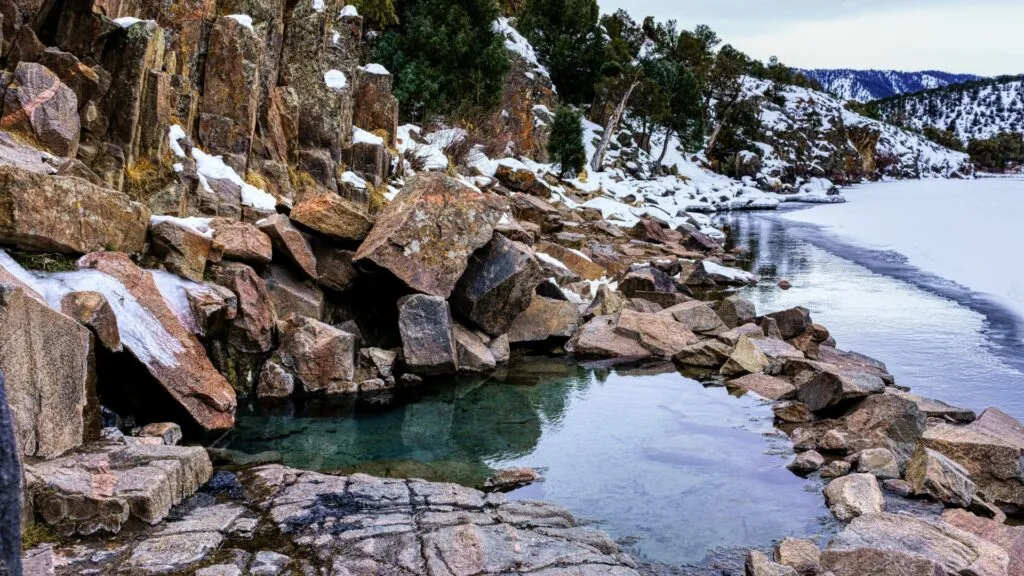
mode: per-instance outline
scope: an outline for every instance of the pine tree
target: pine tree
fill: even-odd
[[[549,70],[553,81],[563,101],[575,104],[587,104],[593,97],[593,87],[603,64],[603,44],[599,22],[600,10],[596,0],[527,0],[516,23],[518,30],[531,41],[538,53],[540,60]]]
[[[568,106],[561,106],[557,108],[548,143],[548,151],[553,162],[559,166],[561,176],[570,175],[574,176],[582,172],[585,166],[586,158],[580,114]]]
[[[357,9],[359,14],[363,16],[365,24],[372,29],[381,30],[397,23],[398,19],[394,4],[394,0],[351,0],[351,2]]]

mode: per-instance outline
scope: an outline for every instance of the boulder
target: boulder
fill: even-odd
[[[618,319],[613,316],[599,316],[592,319],[580,328],[568,343],[566,349],[574,355],[581,358],[613,359],[617,358],[630,359],[640,359],[649,357],[653,354],[633,337],[625,336],[617,330]]]
[[[169,422],[150,423],[133,431],[133,436],[141,438],[154,438],[159,440],[161,444],[169,446],[174,446],[179,444],[183,437],[181,427],[175,423]]]
[[[212,221],[211,226],[214,230],[214,240],[223,247],[223,257],[228,259],[257,264],[265,264],[270,262],[273,255],[271,238],[261,231],[253,224],[218,218]]]
[[[514,216],[519,222],[536,224],[544,234],[559,232],[564,226],[561,215],[556,208],[538,197],[520,193],[516,193],[511,196],[510,206]]]
[[[35,142],[40,148],[58,156],[75,158],[79,146],[80,122],[77,97],[73,90],[61,82],[60,78],[45,66],[34,62],[20,61],[16,66],[4,94],[3,117],[3,129],[18,133]]]
[[[742,335],[720,371],[721,375],[730,376],[759,373],[769,366],[769,361],[767,357],[754,343],[753,339]]]
[[[276,398],[287,398],[292,396],[295,390],[295,377],[279,364],[273,361],[268,361],[264,365],[260,373],[256,388],[256,396],[261,399]]]
[[[970,476],[969,472],[960,465],[934,450],[920,446],[907,466],[905,478],[912,485],[915,494],[931,497],[947,505],[965,508],[970,506],[977,488]]]
[[[787,465],[788,469],[798,475],[805,476],[810,474],[820,469],[824,464],[824,459],[821,454],[814,450],[810,450],[801,453],[796,456],[794,460]]]
[[[31,457],[54,458],[97,436],[99,431],[99,414],[92,337],[89,330],[71,318],[50,309],[23,288],[0,283],[0,323],[4,335],[0,342],[0,372],[4,376],[8,401],[13,419],[19,453]]]
[[[306,237],[293,226],[289,217],[279,214],[275,214],[257,222],[258,229],[271,238],[275,252],[294,265],[307,277],[315,280],[318,278],[316,257]]]
[[[686,347],[676,354],[673,359],[676,363],[682,366],[713,369],[718,369],[728,360],[732,350],[731,346],[716,340],[706,340]]]
[[[726,266],[710,260],[703,260],[693,265],[685,281],[686,285],[691,286],[743,286],[757,284],[758,276],[740,269]]]
[[[3,373],[0,370],[0,517],[4,518],[4,522],[0,525],[0,573],[13,574],[21,574],[21,533],[23,526],[23,516],[28,515],[28,511],[22,512],[23,504],[23,472],[20,455],[21,450],[16,438],[15,424],[8,401]]]
[[[597,316],[617,315],[623,309],[625,302],[621,295],[613,290],[606,284],[601,284],[597,287],[596,294],[587,309],[585,315],[588,319]]]
[[[739,388],[745,391],[753,392],[764,398],[771,400],[779,400],[791,398],[795,395],[796,390],[794,386],[785,380],[759,373],[755,374],[748,374],[739,378],[727,381],[726,385],[732,387]]]
[[[496,360],[487,345],[473,332],[459,324],[455,322],[453,331],[456,347],[459,372],[478,373],[484,373],[492,371],[496,366]]]
[[[669,276],[660,270],[649,265],[636,267],[629,271],[619,283],[619,291],[629,298],[636,297],[638,292],[657,292],[672,293],[679,292],[679,285]]]
[[[537,482],[542,480],[541,476],[535,469],[526,467],[510,468],[497,470],[489,477],[485,481],[484,485],[485,489],[495,491],[508,491],[516,488],[520,488]]]
[[[597,280],[607,275],[607,271],[601,266],[592,261],[582,253],[576,250],[548,242],[539,242],[534,248],[535,252],[547,254],[559,261],[575,274],[586,280]]]
[[[145,244],[150,215],[148,209],[116,191],[100,187],[80,178],[61,176],[47,176],[30,172],[11,166],[0,166],[0,243],[11,245],[24,250],[80,254],[103,250],[131,253],[141,252]]]
[[[977,516],[965,510],[957,509],[951,509],[943,512],[941,519],[949,525],[974,535],[1003,549],[1008,554],[1008,575],[1024,574],[1024,527],[1009,525]]]
[[[752,342],[771,362],[782,358],[804,358],[804,354],[800,351],[785,341],[773,338],[767,337],[765,338],[753,338]]]
[[[798,573],[791,567],[779,564],[769,559],[767,555],[758,550],[754,550],[748,553],[744,566],[745,576],[798,576]]]
[[[165,519],[173,506],[192,494],[212,476],[212,464],[203,447],[191,447],[104,442],[91,444],[73,454],[52,460],[35,462],[25,467],[27,488],[39,517],[61,534],[87,536],[95,534],[116,533],[131,519],[154,525]]]
[[[442,297],[426,295],[412,295],[404,297],[398,301],[399,321],[399,330],[403,346],[404,362],[413,373],[424,375],[430,375],[455,373],[458,367],[458,353],[455,341],[453,323],[448,303]]]
[[[850,449],[855,450],[879,447],[888,448],[896,458],[902,471],[914,451],[924,431],[927,419],[914,403],[889,394],[876,394],[863,400],[850,409],[842,420],[849,434]]]
[[[919,410],[929,418],[934,418],[944,420],[950,423],[968,424],[974,421],[977,417],[976,413],[972,410],[965,408],[954,406],[941,401],[922,397],[896,389],[887,389],[886,392],[909,400],[916,404]]]
[[[365,348],[360,350],[360,355],[366,363],[372,365],[382,379],[388,382],[393,382],[395,379],[395,367],[398,357],[398,352],[395,350],[389,350],[378,348]]]
[[[798,398],[815,412],[834,407],[850,401],[881,393],[885,390],[885,384],[878,376],[864,372],[834,371],[829,370],[822,372],[800,387],[798,393]]]
[[[773,411],[776,419],[782,422],[793,423],[802,423],[814,420],[814,415],[803,403],[796,401],[788,401],[773,405]]]
[[[264,281],[250,266],[240,263],[226,262],[210,268],[210,277],[213,282],[230,290],[237,298],[237,314],[228,327],[228,343],[237,350],[246,353],[263,353],[272,349],[276,317],[274,305]]]
[[[581,324],[580,312],[576,304],[566,301],[556,300],[534,295],[530,305],[524,312],[517,317],[508,331],[509,343],[541,342],[554,338],[568,339],[574,335]]]
[[[291,219],[308,228],[336,240],[351,242],[357,242],[365,240],[374,226],[373,221],[364,211],[353,203],[334,193],[324,192],[304,198],[295,205],[290,214]]]
[[[715,336],[729,330],[725,324],[710,306],[705,302],[695,300],[666,308],[660,314],[670,316],[696,334],[707,336]]]
[[[700,340],[693,332],[669,316],[636,312],[625,308],[619,315],[615,329],[617,333],[637,341],[642,346],[654,355],[669,358],[675,355],[688,346],[696,343]]]
[[[811,575],[817,574],[820,566],[820,550],[815,541],[790,537],[786,537],[775,544],[774,549],[775,562],[790,567],[800,574]]]
[[[318,282],[320,286],[338,292],[344,292],[355,284],[358,277],[358,273],[352,263],[354,252],[342,249],[322,240],[316,240],[313,245],[314,253],[317,260],[317,272],[319,277]]]
[[[324,305],[324,294],[314,282],[292,273],[290,269],[280,265],[272,264],[266,268],[263,277],[267,291],[273,303],[274,311],[278,318],[283,318],[290,314],[294,314],[319,320],[323,317]]]
[[[1005,551],[985,540],[940,520],[931,520],[904,514],[883,514],[865,515],[855,519],[841,532],[832,539],[821,555],[821,570],[840,576],[879,576],[895,574],[902,576],[972,575],[983,576],[1009,576],[1007,555]]]
[[[801,336],[812,323],[809,311],[805,308],[801,307],[797,307],[786,310],[765,315],[775,320],[778,324],[779,329],[783,339],[787,340]]]
[[[466,269],[471,255],[492,240],[494,228],[506,211],[505,203],[496,195],[480,192],[455,179],[437,173],[424,173],[411,180],[378,217],[377,223],[357,251],[354,261],[374,264],[389,271],[413,290],[448,299]]]
[[[717,311],[718,315],[728,328],[736,328],[743,325],[753,323],[756,317],[756,309],[754,304],[748,300],[738,295],[734,295],[723,299],[720,303]]]
[[[152,255],[162,260],[162,266],[168,271],[179,276],[198,282],[203,280],[206,265],[210,255],[213,242],[212,235],[201,233],[191,227],[183,225],[174,220],[158,220],[154,219],[155,223],[150,229]]]
[[[826,487],[824,492],[828,506],[836,517],[842,521],[848,521],[867,514],[875,514],[883,512],[885,508],[885,500],[877,480],[874,475],[856,473],[832,480]]]
[[[470,257],[466,270],[458,282],[450,299],[451,305],[455,313],[471,322],[490,336],[495,337],[507,332],[517,317],[530,307],[536,286],[543,280],[540,267],[530,250],[526,246],[506,239],[497,233],[491,242]]]
[[[355,336],[314,319],[291,314],[279,321],[277,328],[280,340],[280,346],[277,352],[281,364],[301,382],[305,391],[311,393],[323,393],[331,395],[355,392],[356,349],[357,343]]]
[[[987,500],[1001,506],[1024,507],[1024,427],[1016,420],[995,408],[989,408],[983,412],[975,422],[964,426],[941,424],[931,427],[922,435],[922,442],[924,447],[940,453],[959,464],[968,471],[978,490],[984,493]]]
[[[899,479],[901,476],[900,471],[900,467],[893,453],[888,448],[873,448],[860,451],[857,457],[857,469],[859,473],[865,473],[873,475],[877,478],[882,479]]]
[[[236,403],[235,393],[231,386],[216,370],[210,362],[203,347],[196,338],[180,321],[163,297],[151,273],[136,266],[127,255],[113,251],[86,255],[77,263],[81,269],[101,272],[116,282],[106,284],[112,291],[104,294],[115,309],[119,323],[134,326],[145,324],[145,330],[121,331],[122,343],[147,369],[150,374],[187,413],[200,428],[207,431],[224,430],[233,428]]]
[[[760,339],[765,338],[765,334],[761,328],[755,324],[745,324],[735,328],[731,329],[716,336],[716,339],[731,346],[736,346],[742,337],[747,337],[753,339]]]
[[[98,292],[90,291],[77,291],[66,294],[62,299],[60,305],[60,311],[90,329],[104,347],[113,352],[122,352],[121,338],[116,316],[110,304],[104,295]]]
[[[542,198],[548,198],[551,194],[551,189],[534,173],[524,166],[518,163],[500,162],[494,176],[505,186],[514,192],[521,192]]]
[[[507,364],[511,357],[510,342],[510,338],[506,333],[496,338],[493,338],[488,344],[488,348],[491,352],[497,364],[500,365]]]
[[[820,476],[825,479],[832,479],[841,477],[849,474],[852,468],[851,463],[841,460],[836,460],[831,462],[821,469]]]

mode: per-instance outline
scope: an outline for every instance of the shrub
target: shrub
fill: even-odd
[[[583,141],[583,132],[580,114],[567,106],[560,106],[556,111],[555,117],[549,138],[548,149],[552,161],[559,166],[561,176],[571,175],[575,176],[583,171],[586,161],[586,153]]]

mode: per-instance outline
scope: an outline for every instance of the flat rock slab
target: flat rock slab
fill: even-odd
[[[796,388],[788,382],[782,379],[758,373],[760,374],[751,374],[735,379],[726,382],[727,385],[735,387],[758,394],[758,395],[770,400],[790,399],[796,392]]]
[[[197,490],[212,475],[212,465],[204,449],[196,447],[110,443],[89,445],[74,453],[54,460],[26,463],[25,468],[28,488],[35,509],[45,522],[56,527],[59,532],[69,534],[117,533],[130,516],[150,525],[164,519],[172,507]]]

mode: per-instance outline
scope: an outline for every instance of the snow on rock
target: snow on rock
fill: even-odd
[[[314,11],[322,13],[326,8],[325,4],[325,0],[312,0],[311,6]]]
[[[384,142],[383,138],[353,125],[353,144],[369,144],[379,146],[383,146]]]
[[[374,75],[390,75],[390,73],[383,65],[374,63],[370,63],[360,68],[365,72]]]
[[[397,137],[397,149],[407,158],[412,157],[418,159],[423,165],[423,171],[446,171],[450,163],[441,146],[432,144],[428,141],[427,143],[420,142],[422,129],[418,126],[411,124],[399,126]]]
[[[200,183],[206,191],[213,193],[209,180],[227,180],[238,186],[241,190],[241,200],[243,204],[265,212],[272,212],[276,210],[277,201],[272,195],[257,187],[245,182],[237,172],[226,164],[221,156],[214,156],[206,153],[193,145],[191,152],[192,156],[196,163],[196,168]],[[178,125],[172,125],[169,130],[169,140],[172,151],[179,157],[187,157],[180,141],[187,140],[187,136],[183,128]]]
[[[505,40],[505,45],[508,50],[518,55],[524,59],[534,72],[538,73],[546,77],[550,76],[549,72],[544,66],[540,64],[535,50],[528,40],[519,33],[511,24],[508,18],[501,17],[494,23],[493,28],[495,32],[501,34]]]
[[[253,29],[253,19],[251,16],[243,14],[234,14],[228,15],[226,17],[234,20],[243,26],[251,30]]]
[[[350,17],[359,16],[359,12],[355,5],[351,4],[344,6],[339,16],[346,17]]]
[[[132,17],[122,17],[113,20],[114,24],[122,28],[128,28],[138,23],[147,21],[138,18]]]
[[[347,171],[342,174],[341,179],[342,183],[349,185],[357,189],[364,190],[368,188],[367,181],[351,171]]]
[[[338,90],[336,91],[344,90],[347,86],[348,82],[346,76],[341,70],[331,69],[324,74],[324,81],[327,86],[333,90]]]
[[[568,275],[573,275],[572,271],[561,261],[543,252],[534,252],[537,259],[552,266],[562,271]]]
[[[179,217],[159,215],[153,215],[150,219],[150,227],[167,222],[179,227],[187,229],[207,238],[213,238],[214,230],[211,226],[212,218],[192,217]]]

